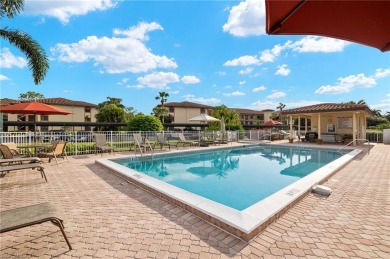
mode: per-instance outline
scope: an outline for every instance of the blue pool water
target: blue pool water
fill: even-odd
[[[156,156],[152,159],[127,159],[115,160],[115,162],[175,186],[238,210],[243,210],[316,170],[321,167],[342,156],[339,152],[324,150],[261,146],[253,147],[236,148],[211,151],[183,153],[165,156]]]

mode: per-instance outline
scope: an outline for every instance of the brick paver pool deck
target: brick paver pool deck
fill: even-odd
[[[70,162],[59,165],[44,163],[48,182],[44,182],[39,172],[28,170],[8,173],[0,179],[0,210],[5,210],[48,201],[56,205],[64,222],[66,232],[74,250],[69,250],[57,226],[47,223],[0,234],[0,258],[29,258],[33,257],[48,258],[188,258],[390,258],[390,145],[376,144],[371,150],[370,154],[363,153],[330,178],[325,184],[333,189],[333,193],[327,198],[309,194],[285,214],[250,242],[245,242],[196,217],[192,214],[153,195],[121,179],[94,163],[100,156],[90,155],[69,157]],[[118,153],[117,157],[131,153]],[[103,157],[107,158],[111,156],[104,153]]]

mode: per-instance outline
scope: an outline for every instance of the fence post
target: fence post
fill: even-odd
[[[78,153],[78,148],[77,135],[77,131],[74,131],[74,138],[75,150],[75,154],[77,157]]]

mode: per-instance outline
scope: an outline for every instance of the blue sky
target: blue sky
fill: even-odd
[[[190,101],[214,106],[224,104],[231,108],[266,109],[276,109],[279,103],[286,103],[286,109],[326,102],[340,102],[365,100],[371,108],[381,110],[383,114],[390,109],[390,53],[383,53],[374,48],[330,38],[310,36],[271,36],[265,34],[265,9],[263,0],[231,1],[118,1],[104,0],[60,1],[26,0],[24,12],[13,19],[2,18],[2,26],[24,30],[41,44],[50,59],[50,69],[44,81],[39,85],[34,85],[25,56],[16,48],[1,39],[0,70],[1,98],[18,98],[20,93],[31,91],[42,93],[47,98],[60,97],[97,104],[109,97],[121,98],[124,105],[134,107],[137,111],[149,114],[158,103],[155,98],[161,90],[169,93],[168,102]]]

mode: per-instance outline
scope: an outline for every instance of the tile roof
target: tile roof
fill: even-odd
[[[51,105],[59,105],[70,106],[89,107],[97,107],[99,106],[91,103],[80,101],[75,101],[63,98],[47,98],[38,100],[36,101]],[[14,100],[6,98],[2,99],[0,99],[0,106],[4,106],[13,104],[21,102],[20,100]]]
[[[282,114],[290,114],[309,113],[330,112],[355,111],[364,111],[368,113],[369,115],[374,116],[374,114],[369,108],[367,105],[359,104],[354,104],[332,103],[321,103],[321,104],[306,106],[292,109],[284,110],[281,111]]]
[[[186,101],[182,102],[175,102],[165,103],[164,106],[167,107],[179,107],[196,108],[210,108],[210,109],[214,108],[214,107],[207,105],[195,103],[191,102]]]
[[[270,111],[268,110],[261,110],[263,111],[255,110],[248,109],[238,108],[230,108],[233,110],[237,112],[237,113],[244,114],[262,114],[266,111]]]

